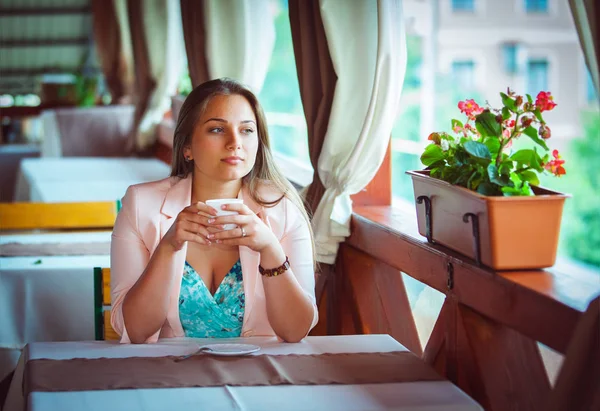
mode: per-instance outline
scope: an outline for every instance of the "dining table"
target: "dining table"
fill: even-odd
[[[310,410],[345,411],[374,410],[482,411],[481,406],[388,334],[365,335],[309,336],[296,343],[286,343],[275,337],[252,337],[221,339],[172,338],[149,344],[121,344],[115,341],[37,342],[28,344],[23,351],[9,389],[5,410],[28,411],[71,410],[102,411],[106,410],[151,411],[204,409],[213,410]],[[252,345],[256,351],[242,350],[229,356],[215,355],[227,352],[217,348],[234,344]],[[198,349],[208,345],[216,345],[216,353]]]
[[[43,202],[47,203],[113,201],[121,199],[130,185],[159,180],[168,177],[170,173],[170,168],[166,163],[154,158],[143,158],[123,157],[119,158],[87,157],[60,157],[58,158],[39,158],[22,160],[18,171],[14,197],[16,202]]]
[[[0,380],[14,370],[22,349],[27,343],[37,341],[56,341],[93,339],[95,335],[94,310],[94,282],[93,267],[110,267],[110,248],[111,230],[102,231],[2,233],[0,240]]]

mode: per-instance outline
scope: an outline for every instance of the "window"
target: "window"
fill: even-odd
[[[275,155],[279,159],[278,163],[287,177],[302,185],[311,183],[312,177],[312,169],[308,152],[307,129],[299,89],[289,17],[287,0],[273,0],[276,37],[273,53],[267,75],[262,89],[258,97],[266,114],[272,149]]]
[[[505,43],[502,47],[503,61],[506,74],[511,75],[516,75],[518,72],[518,45],[515,43]]]
[[[470,90],[474,89],[474,81],[475,63],[471,60],[464,60],[462,61],[454,61],[452,64],[452,76],[458,89],[463,90]]]
[[[475,10],[475,0],[452,0],[452,10],[455,12],[474,12]]]
[[[544,13],[548,12],[548,1],[546,0],[525,0],[525,9],[527,13]]]
[[[586,88],[586,99],[587,103],[591,104],[597,101],[597,96],[595,88],[589,70],[586,70],[587,77]]]
[[[548,64],[547,60],[543,59],[539,59],[535,60],[529,60],[527,74],[526,93],[530,94],[530,95],[535,97],[539,91],[548,91]]]

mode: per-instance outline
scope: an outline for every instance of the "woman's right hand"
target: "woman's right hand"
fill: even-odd
[[[217,214],[216,210],[202,202],[198,202],[185,208],[179,213],[171,227],[160,242],[169,246],[175,251],[181,250],[187,241],[192,241],[200,244],[207,245],[211,244],[207,237],[209,233],[214,232],[215,228],[208,223],[208,218],[214,218]]]

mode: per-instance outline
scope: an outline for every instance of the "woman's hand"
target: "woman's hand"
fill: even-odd
[[[222,206],[222,210],[235,211],[240,214],[215,217],[208,220],[209,225],[215,227],[221,226],[225,224],[235,224],[239,227],[229,230],[209,233],[208,240],[221,244],[235,246],[246,246],[255,251],[262,252],[270,248],[281,248],[278,240],[271,230],[264,221],[244,204],[227,204]]]
[[[211,233],[218,230],[218,224],[209,224],[208,220],[215,217],[217,214],[216,210],[202,202],[198,202],[183,209],[177,216],[175,221],[161,241],[162,244],[166,244],[173,248],[174,252],[183,249],[185,242],[190,241],[205,245],[210,245],[212,241],[207,238]]]

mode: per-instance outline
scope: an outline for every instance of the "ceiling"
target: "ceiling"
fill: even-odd
[[[0,94],[8,94],[15,95],[39,92],[40,78],[47,73],[73,73],[82,72],[90,74],[98,71],[98,66],[93,46],[93,36],[90,0],[0,0]]]

